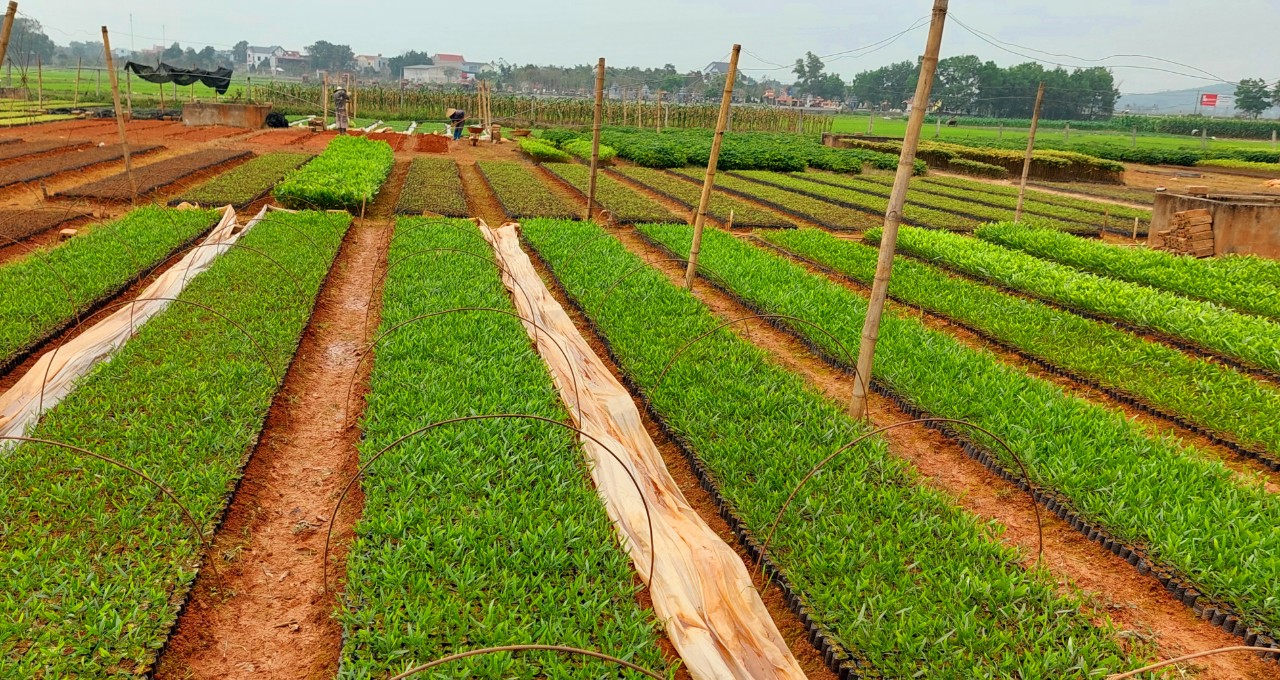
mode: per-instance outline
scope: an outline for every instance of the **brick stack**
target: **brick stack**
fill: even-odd
[[[1174,213],[1170,221],[1169,229],[1157,233],[1163,250],[1198,257],[1211,257],[1214,253],[1214,237],[1212,227],[1212,215],[1208,209],[1198,209]]]

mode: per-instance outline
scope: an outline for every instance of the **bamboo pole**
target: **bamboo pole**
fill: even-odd
[[[327,127],[328,97],[329,88],[328,83],[328,74],[325,70],[322,74],[322,125],[321,129],[326,131]]]
[[[695,277],[706,215],[710,200],[718,158],[728,118],[741,46],[733,45],[714,137],[697,211],[695,214],[693,236],[685,279],[686,288],[692,290]]]
[[[1021,221],[1027,182],[1032,161],[1035,140],[1045,87],[1042,80],[1039,85],[1031,122],[1027,147],[1025,154],[1014,218],[1015,223]]]
[[[0,61],[8,61],[10,70],[9,85],[12,86],[11,77],[11,72],[12,62],[7,60],[7,51],[10,41],[11,33],[17,10],[18,5],[16,1],[10,0],[3,22],[3,26],[0,29]]]
[[[100,69],[95,69],[96,78],[95,79],[95,98],[101,98],[101,81],[102,69],[98,68]]]
[[[107,68],[112,89],[114,108],[121,143],[125,169],[131,188],[131,195],[130,202],[135,203],[137,195],[137,184],[132,172],[132,167],[118,85],[118,78],[114,70],[114,64],[109,41],[108,28],[104,25],[101,29]]]
[[[77,58],[77,65],[75,81],[75,90],[73,94],[73,109],[78,107],[79,88],[80,84],[82,63],[82,58]]]
[[[913,174],[915,157],[937,66],[949,0],[934,0],[930,29],[921,65],[912,108],[899,160],[895,181],[887,207],[872,290],[862,331],[849,415],[861,419],[866,413],[867,390],[872,372],[874,354],[884,306],[887,296],[896,247],[896,242],[910,179]]]
[[[605,58],[600,57],[596,69],[595,95],[593,119],[593,133],[588,196],[586,215],[586,220],[590,221],[593,215],[597,183],[597,176],[599,160],[599,152],[601,129],[603,90],[605,74]]]
[[[655,125],[657,134],[662,132],[662,100],[663,90],[659,89],[657,92],[655,114]]]
[[[38,101],[37,110],[43,109],[43,89],[42,66],[41,56],[37,55],[37,69],[38,91]]]
[[[128,120],[132,120],[132,102],[131,79],[131,72],[127,70],[125,71],[126,77],[127,116]],[[98,72],[98,80],[100,86],[101,76],[101,69]]]

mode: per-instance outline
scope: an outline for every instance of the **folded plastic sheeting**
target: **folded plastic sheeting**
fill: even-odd
[[[199,247],[195,247],[142,291],[132,304],[121,304],[118,309],[63,345],[42,355],[26,373],[8,390],[0,395],[0,436],[25,436],[44,410],[48,411],[74,389],[75,383],[132,337],[143,324],[166,309],[194,276],[206,270],[218,256],[227,250],[246,232],[264,218],[266,207],[240,230],[233,208],[226,207],[222,218]],[[0,450],[14,444],[12,440],[0,441]]]
[[[229,87],[233,69],[224,67],[213,70],[174,67],[162,62],[154,67],[136,63],[131,61],[126,63],[126,68],[145,81],[158,84],[176,83],[181,86],[188,86],[198,82],[215,90],[220,95],[225,94]]]
[[[594,482],[641,578],[648,578],[652,551],[654,562],[650,593],[654,608],[691,675],[696,679],[805,678],[760,598],[740,557],[709,527],[687,501],[667,469],[661,454],[645,429],[634,401],[578,332],[574,324],[544,284],[521,247],[514,223],[493,230],[482,224],[481,230],[496,252],[504,270],[504,280],[521,315],[538,326],[525,325],[578,427],[606,444],[621,462],[590,438],[581,439]],[[651,551],[645,503],[652,515],[654,547]],[[627,471],[643,490],[637,490]]]

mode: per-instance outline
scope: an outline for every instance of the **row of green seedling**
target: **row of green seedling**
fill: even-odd
[[[336,209],[359,210],[370,204],[389,175],[394,164],[394,154],[390,146],[383,141],[345,135],[335,137],[320,155],[303,167],[290,173],[274,190],[273,195],[283,206],[310,209]]]
[[[1070,267],[974,238],[907,227],[899,231],[898,248],[904,253],[943,265],[948,268],[1073,310],[1077,310],[1158,334],[1178,344],[1202,350],[1251,369],[1274,375],[1280,371],[1280,325],[1268,319],[1240,313],[1213,303],[1191,299],[1151,287],[1078,271]]]
[[[1025,228],[1008,224],[993,224],[980,227],[975,233],[980,239],[1091,273],[1153,287],[1188,297],[1212,302],[1244,312],[1280,319],[1280,269],[1276,262],[1253,256],[1230,255],[1202,259],[1144,248],[1121,247],[1097,241],[1086,240],[1051,231]]]
[[[1280,424],[1273,415],[1280,412],[1280,389],[1213,362],[1188,356],[1180,351],[1101,322],[1087,319],[1043,303],[1009,294],[993,287],[944,273],[935,267],[901,256],[895,260],[890,295],[899,302],[937,314],[1045,366],[1062,371],[1124,399],[1139,401],[1152,411],[1251,452],[1273,467],[1280,465]],[[876,248],[807,229],[789,232],[760,234],[760,239],[796,257],[863,285],[872,283],[878,256]]]
[[[152,320],[46,415],[30,436],[79,447],[135,468],[172,492],[182,506],[137,475],[77,452],[48,444],[21,443],[0,461],[0,483],[5,489],[0,505],[0,651],[8,677],[100,677],[145,674],[167,638],[204,555],[203,544],[211,538],[264,423],[350,220],[349,216],[312,212],[269,215],[214,261],[210,268],[192,279],[174,304]]]
[[[959,195],[949,195],[921,189],[923,183],[913,182],[907,193],[907,203],[911,205],[968,217],[977,222],[1009,220],[1013,217],[1014,206],[992,205],[973,196]],[[1088,221],[1093,215],[1071,215],[1062,213],[1065,209],[1049,206],[1039,210],[1033,210],[1034,206],[1024,206],[1024,220],[1067,232],[1086,234],[1096,234],[1101,226]],[[880,176],[874,177],[847,177],[822,173],[795,173],[794,177],[873,195],[887,200],[892,192],[893,178]]]
[[[717,183],[748,196],[770,201],[797,211],[802,205],[812,221],[830,229],[862,231],[882,226],[888,202],[885,198],[800,179],[798,175],[760,171],[743,171],[718,179]],[[940,229],[972,230],[978,223],[972,218],[909,204],[904,206],[903,219],[912,224],[918,224]]]
[[[0,307],[0,372],[10,369],[34,348],[74,325],[207,231],[218,220],[218,213],[210,210],[180,210],[145,206],[111,222],[90,228],[87,232],[49,250],[35,250],[21,260],[0,266],[0,289],[5,292]]]
[[[642,167],[618,167],[610,170],[694,211],[700,204],[701,188],[661,170]],[[745,228],[757,227],[764,228],[790,228],[793,224],[769,211],[754,206],[713,189],[708,206],[707,214],[727,224],[731,217],[734,226]]]
[[[312,158],[311,154],[292,152],[273,152],[262,155],[223,173],[173,199],[170,204],[185,202],[211,207],[230,205],[236,208],[242,208],[264,196],[291,171],[300,167]]]
[[[761,203],[779,211],[833,230],[862,231],[882,223],[869,213],[847,206],[786,190],[779,187],[745,180],[738,173],[718,173],[715,178],[715,189],[749,200]],[[670,170],[687,183],[692,182],[701,183],[703,172],[695,168]],[[774,174],[768,171],[741,171]]]
[[[421,156],[412,161],[396,206],[397,214],[415,214],[432,213],[448,217],[468,217],[469,212],[458,166],[453,159]]]
[[[603,172],[598,172],[595,197],[599,206],[610,213],[614,222],[621,224],[631,224],[645,222],[665,222],[677,219],[673,213],[651,199],[639,193]],[[585,198],[589,192],[590,168],[579,164],[549,164],[542,167],[561,179]]]
[[[802,489],[770,540],[767,552],[803,603],[802,618],[871,665],[858,671],[892,677],[1084,677],[1122,670],[1132,665],[1103,613],[1093,626],[1088,606],[1074,595],[1061,595],[1049,573],[1019,565],[1024,556],[994,539],[999,529],[959,509],[952,500],[919,479],[906,463],[888,452],[884,438],[876,435],[836,458]],[[714,492],[732,507],[755,542],[764,539],[788,495],[815,464],[872,430],[773,361],[766,353],[737,335],[687,291],[675,286],[595,225],[536,220],[522,226],[524,235],[589,319],[640,396],[714,480]],[[715,269],[722,265],[724,231],[708,230]],[[705,334],[706,338],[676,357],[689,342]],[[689,231],[684,225],[663,229]]]
[[[348,559],[344,603],[339,615],[345,630],[340,677],[384,677],[449,654],[491,646],[521,644],[566,645],[603,652],[661,672],[663,664],[654,614],[638,605],[634,573],[591,482],[574,432],[551,423],[525,419],[490,419],[462,422],[418,432],[435,422],[474,415],[527,414],[570,423],[551,378],[518,317],[503,286],[491,249],[474,225],[464,220],[401,218],[390,248],[375,360],[362,424],[361,461],[369,467],[360,481],[365,506]],[[591,660],[540,653],[478,657],[446,667],[447,677],[617,677],[616,668]]]
[[[1053,193],[1028,190],[1023,198],[1042,204],[1056,205],[1101,215],[1109,214],[1117,218],[1131,222],[1135,217],[1141,222],[1149,224],[1152,218],[1151,211],[1112,203],[1072,197]],[[974,181],[957,177],[932,175],[921,180],[921,184],[960,188],[1000,196],[1016,198],[1019,192],[1018,188],[1004,184]]]
[[[522,163],[498,161],[482,161],[476,164],[482,177],[497,197],[509,219],[518,220],[539,217],[575,218],[582,212],[556,193],[544,182],[535,175],[536,169]]]
[[[1054,226],[1065,231],[1097,231],[1102,230],[1128,233],[1132,231],[1133,217],[1113,216],[1105,208],[1102,213],[1025,198],[1023,208],[1024,214],[1056,222],[1063,222],[1072,225],[1067,228]],[[918,195],[941,197],[1008,211],[988,220],[999,221],[1010,219],[1017,206],[1017,196],[990,192],[979,188],[969,189],[921,180],[912,184],[912,192]],[[873,183],[885,187],[892,187],[893,181],[890,177],[879,176],[867,178]],[[1150,214],[1139,220],[1144,234],[1150,221]],[[1117,213],[1131,213],[1134,209],[1118,209]]]
[[[1212,602],[1240,612],[1239,630],[1274,630],[1280,622],[1280,562],[1269,557],[1280,553],[1280,535],[1272,529],[1280,519],[1280,500],[1257,480],[1243,480],[1218,460],[1133,421],[1122,410],[1104,407],[1065,392],[1063,388],[1003,363],[1000,358],[926,326],[919,318],[890,311],[882,318],[872,380],[915,411],[973,422],[1003,438],[1027,466],[1038,497],[1053,500],[1049,508],[1096,534],[1099,526],[1109,534],[1108,545],[1144,572],[1176,586],[1187,604]],[[723,287],[749,306],[766,313],[796,315],[827,330],[848,347],[858,347],[867,301],[859,294],[784,257],[714,230],[705,235],[701,258]],[[641,232],[678,255],[687,254],[690,232],[680,225],[641,226]],[[842,347],[823,334],[796,323],[792,331],[837,364],[852,369]],[[984,434],[963,439],[999,462],[1003,470],[1018,469]]]

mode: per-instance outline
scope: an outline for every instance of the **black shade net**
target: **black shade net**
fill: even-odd
[[[179,68],[162,63],[154,67],[136,63],[131,61],[126,63],[126,68],[145,81],[158,84],[176,83],[181,86],[187,86],[198,82],[213,89],[220,95],[225,94],[229,87],[233,71],[229,68],[220,68],[213,70]]]

